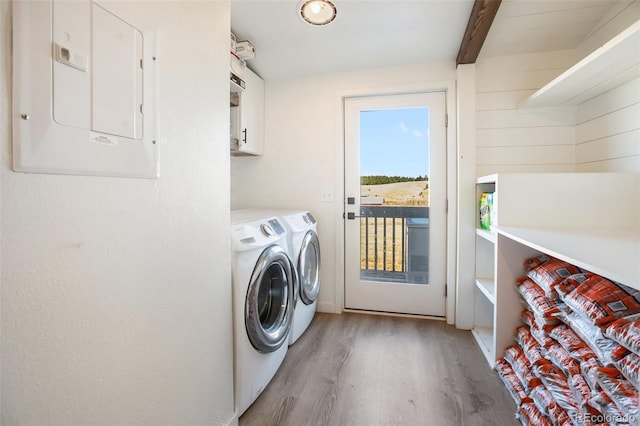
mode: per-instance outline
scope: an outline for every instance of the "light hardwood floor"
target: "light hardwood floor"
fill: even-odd
[[[460,330],[441,321],[373,315],[356,313],[333,314],[317,313],[309,329],[289,350],[283,364],[270,384],[258,399],[239,419],[240,426],[304,426],[308,425],[331,426],[390,426],[444,426],[453,425],[476,426],[504,426],[521,424],[514,418],[516,406],[496,374],[491,370],[469,332]]]

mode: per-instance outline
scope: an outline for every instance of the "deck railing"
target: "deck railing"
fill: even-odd
[[[361,235],[361,275],[385,275],[393,279],[394,275],[404,276],[408,267],[407,240],[407,218],[429,218],[429,207],[377,206],[364,206],[360,207]]]

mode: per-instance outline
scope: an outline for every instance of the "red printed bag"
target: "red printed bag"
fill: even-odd
[[[608,280],[605,278],[592,273],[586,273],[587,279],[580,285],[564,297],[563,301],[572,309],[590,320],[593,324],[601,326],[614,321],[619,318],[638,313],[640,313],[640,291]]]

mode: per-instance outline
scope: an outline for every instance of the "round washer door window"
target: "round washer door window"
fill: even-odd
[[[259,352],[267,353],[275,351],[283,345],[287,340],[292,318],[294,274],[291,260],[284,250],[279,246],[273,245],[264,250],[257,262],[252,274],[245,301],[245,325],[250,342]]]
[[[302,242],[298,260],[298,269],[300,288],[300,299],[307,305],[312,304],[317,298],[320,286],[320,268],[321,262],[319,241],[317,235],[314,231],[308,231]]]

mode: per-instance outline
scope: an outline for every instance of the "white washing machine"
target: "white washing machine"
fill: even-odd
[[[297,285],[295,267],[291,258],[288,254],[288,243],[286,229],[278,218],[272,216],[258,219],[254,216],[231,211],[233,311],[234,337],[234,375],[236,411],[239,417],[254,402],[271,380],[284,360],[288,347],[289,333],[293,317],[294,290]]]
[[[287,231],[290,256],[296,266],[298,286],[296,292],[297,300],[294,301],[294,313],[289,341],[289,345],[295,343],[308,327],[315,315],[317,303],[317,298],[320,287],[320,268],[321,264],[320,247],[317,232],[317,221],[310,211],[302,210],[267,209],[256,208],[237,211],[245,217],[260,217],[275,216],[279,218]]]

